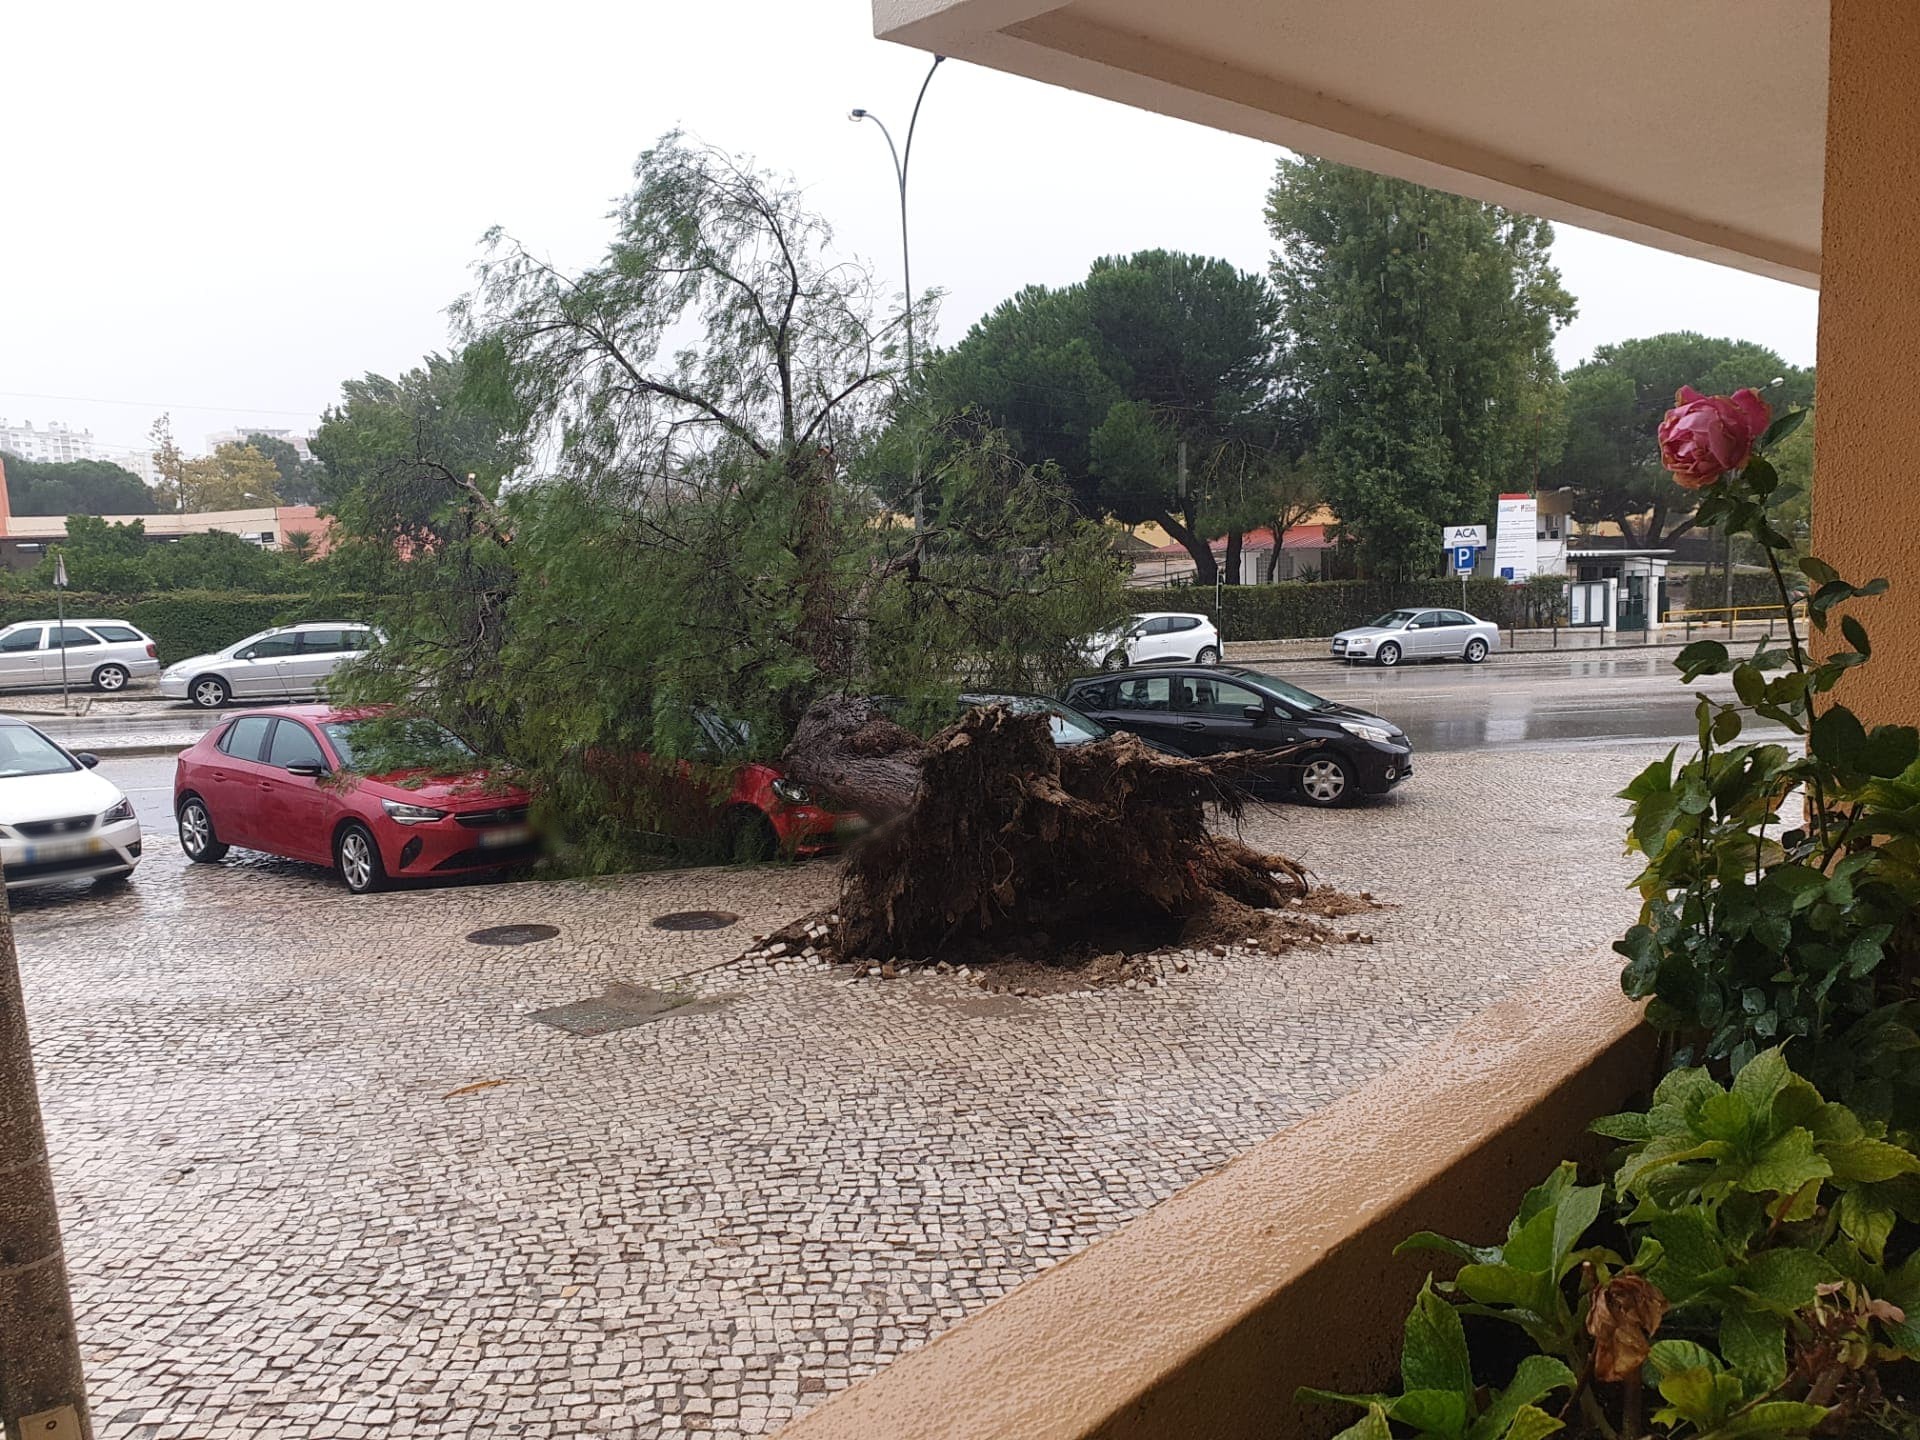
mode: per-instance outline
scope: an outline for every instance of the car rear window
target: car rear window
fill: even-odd
[[[61,648],[75,648],[100,644],[100,639],[90,630],[69,626],[58,629],[58,639],[55,644]]]
[[[104,640],[117,643],[124,642],[144,642],[147,638],[140,632],[127,626],[109,625],[96,625],[89,628]]]
[[[260,761],[268,732],[273,722],[272,717],[247,716],[236,719],[221,737],[217,747],[237,760]]]
[[[336,652],[353,648],[348,639],[348,632],[338,629],[305,631],[300,634],[300,649],[306,653]]]

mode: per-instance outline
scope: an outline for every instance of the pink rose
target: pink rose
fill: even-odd
[[[1764,433],[1772,416],[1768,405],[1753,388],[1741,389],[1731,396],[1704,396],[1685,385],[1676,394],[1675,407],[1667,412],[1657,431],[1662,462],[1679,485],[1694,490],[1713,485],[1723,474],[1744,468],[1759,437]]]

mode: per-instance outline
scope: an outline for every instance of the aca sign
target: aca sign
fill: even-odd
[[[1488,541],[1486,525],[1460,525],[1443,528],[1442,547],[1450,550],[1464,546],[1477,548],[1486,548]]]

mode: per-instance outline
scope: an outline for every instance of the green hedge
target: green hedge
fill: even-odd
[[[74,592],[66,596],[65,614],[78,618],[120,619],[153,637],[163,665],[220,649],[257,631],[306,619],[352,618],[336,599],[323,602],[301,595],[265,595],[204,591],[174,591],[141,596],[114,595]],[[54,597],[49,594],[0,595],[0,625],[55,617]]]
[[[1323,637],[1363,623],[1386,611],[1401,607],[1438,606],[1461,608],[1504,627],[1546,624],[1557,601],[1557,585],[1548,592],[1495,579],[1471,579],[1466,582],[1464,602],[1459,580],[1434,579],[1402,582],[1378,581],[1291,582],[1221,587],[1221,603],[1216,609],[1214,588],[1199,586],[1131,590],[1128,598],[1137,611],[1167,610],[1206,614],[1214,619],[1225,639],[1243,641]]]

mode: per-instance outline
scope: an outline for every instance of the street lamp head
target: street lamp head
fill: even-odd
[[[848,118],[853,121],[858,121],[867,117],[868,112],[862,108],[855,108],[850,110]]]
[[[1779,387],[1785,384],[1785,377],[1775,377],[1770,383],[1769,388]]]

